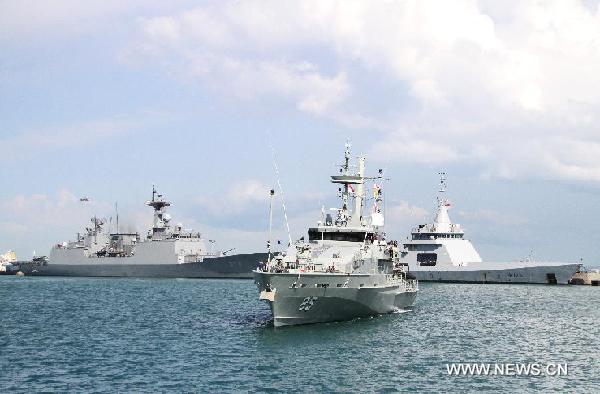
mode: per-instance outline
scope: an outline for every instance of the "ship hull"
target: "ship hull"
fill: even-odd
[[[525,284],[568,284],[573,275],[579,270],[581,264],[544,265],[519,267],[500,269],[494,269],[490,267],[483,269],[477,269],[476,264],[470,264],[469,266],[463,267],[452,267],[445,270],[424,270],[420,267],[411,268],[411,272],[419,281],[426,282],[469,283],[475,283],[506,284],[510,283]]]
[[[28,263],[21,264],[20,270],[29,276],[62,276],[85,277],[129,277],[152,278],[233,278],[248,279],[252,278],[252,271],[258,266],[260,262],[266,260],[267,256],[265,253],[255,253],[209,258],[201,262],[196,262],[179,264],[167,263],[140,264],[112,263],[106,264],[101,261],[90,264],[87,260],[78,265],[76,261],[69,264],[54,264],[50,262],[46,264]]]
[[[271,294],[261,291],[261,297],[267,301],[271,310],[274,327],[351,320],[357,318],[373,316],[390,313],[410,307],[415,301],[417,294],[416,288],[407,291],[404,287],[396,285],[379,287],[373,286],[372,277],[363,275],[341,275],[335,276],[305,275],[300,278],[296,275],[275,274],[256,272],[254,277],[260,290],[268,287],[275,290]],[[338,284],[343,285],[348,279],[356,285],[360,282],[364,282],[365,287],[337,287]],[[328,283],[329,287],[317,287],[318,283]],[[294,287],[293,283],[301,283],[307,286],[303,287]]]
[[[16,275],[17,271],[0,271],[0,275]]]

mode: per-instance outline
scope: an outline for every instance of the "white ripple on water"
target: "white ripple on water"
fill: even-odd
[[[397,308],[392,311],[392,314],[401,314],[411,312],[414,310],[410,309],[405,309]]]

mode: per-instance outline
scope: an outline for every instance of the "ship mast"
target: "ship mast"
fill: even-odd
[[[354,175],[351,170],[350,160],[351,156],[350,151],[350,142],[345,143],[345,162],[341,166],[339,175],[331,176],[331,182],[342,185],[344,189],[340,189],[341,192],[342,206],[338,211],[338,217],[335,224],[341,225],[362,226],[362,215],[364,194],[365,168],[365,157],[358,157],[358,171]],[[352,207],[349,206],[352,201]]]
[[[446,173],[444,172],[439,172],[438,174],[440,177],[440,186],[439,190],[440,196],[439,194],[438,201],[443,195],[443,193],[445,193],[447,188],[446,177]]]
[[[116,232],[118,235],[119,231],[119,219],[118,206],[118,202],[115,202],[115,206],[116,222]]]
[[[450,205],[449,201],[445,197],[445,193],[447,189],[446,174],[445,172],[440,172],[440,184],[439,193],[437,199],[438,206],[436,215],[434,221],[434,226],[436,231],[441,232],[447,232],[451,230],[451,222],[448,213],[448,209]]]
[[[152,193],[152,200],[145,203],[154,209],[154,216],[153,221],[152,236],[160,234],[165,234],[167,228],[169,227],[168,223],[169,219],[167,214],[166,216],[166,207],[170,207],[171,203],[162,199],[163,195],[158,193],[153,184]]]

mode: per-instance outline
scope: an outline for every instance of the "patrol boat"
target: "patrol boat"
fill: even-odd
[[[226,252],[212,252],[208,250],[200,233],[184,229],[181,224],[171,225],[171,217],[166,211],[171,204],[153,187],[152,199],[145,204],[154,209],[153,225],[144,238],[137,233],[127,233],[119,232],[111,233],[105,230],[106,221],[95,217],[91,218],[91,226],[86,228],[83,235],[77,234],[76,240],[55,245],[52,249],[48,260],[42,259],[19,265],[21,269],[26,275],[55,276],[133,277],[182,278],[252,278],[252,271],[258,263],[267,257],[266,253],[242,254],[234,254],[230,255]]]
[[[411,271],[421,281],[447,282],[484,283],[517,283],[540,284],[567,284],[580,267],[580,263],[550,262],[538,262],[529,260],[510,262],[483,262],[479,254],[471,242],[465,238],[465,233],[460,224],[452,223],[449,217],[448,211],[452,204],[444,197],[447,187],[445,173],[440,173],[440,187],[437,199],[437,210],[433,223],[420,225],[412,230],[410,238],[403,244],[404,248],[401,252],[401,260],[409,265]]]
[[[387,242],[383,233],[384,217],[381,211],[383,198],[380,185],[375,184],[372,211],[369,217],[363,217],[365,181],[382,179],[382,176],[367,178],[364,173],[366,159],[359,157],[358,162],[358,172],[351,170],[349,144],[345,151],[345,163],[341,166],[340,173],[331,177],[331,182],[340,185],[341,208],[333,209],[335,216],[323,214],[316,227],[308,229],[309,241],[305,242],[304,237],[292,245],[283,253],[272,256],[269,241],[268,260],[254,271],[254,278],[260,294],[259,298],[269,304],[276,327],[282,326],[345,320],[388,313],[407,308],[414,303],[418,290],[418,282],[409,276],[407,265],[401,264],[396,242]]]

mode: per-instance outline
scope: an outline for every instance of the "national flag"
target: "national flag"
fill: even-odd
[[[378,198],[381,194],[381,188],[376,184],[374,184],[373,188],[373,192],[374,198]]]

